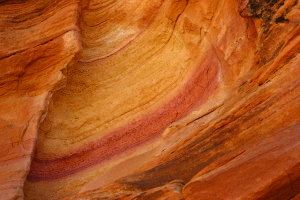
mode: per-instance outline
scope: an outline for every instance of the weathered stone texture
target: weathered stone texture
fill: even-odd
[[[7,0],[0,3],[0,199],[172,199],[229,199],[257,199],[299,199],[300,185],[300,6],[299,0],[230,0],[226,1],[212,0],[59,0]]]

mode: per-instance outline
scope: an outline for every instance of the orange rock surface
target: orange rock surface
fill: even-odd
[[[299,0],[152,0],[62,0],[58,1],[42,0],[8,0],[0,2],[0,67],[0,199],[149,199],[226,200],[245,199],[259,200],[264,199],[296,200],[300,198],[300,7]]]

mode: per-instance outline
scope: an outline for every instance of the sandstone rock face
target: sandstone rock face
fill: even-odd
[[[9,0],[0,2],[0,136],[1,147],[0,168],[0,199],[185,199],[290,199],[297,200],[300,196],[300,2],[296,0],[231,0],[227,1],[211,0],[138,0],[63,0],[59,1],[29,0]]]
[[[0,78],[0,138],[1,143],[0,172],[0,199],[23,199],[24,195],[23,190],[25,180],[30,169],[32,156],[34,151],[38,133],[39,126],[45,115],[48,107],[48,103],[53,92],[63,87],[65,83],[65,77],[62,72],[69,65],[76,61],[77,57],[81,50],[81,46],[79,30],[75,25],[78,17],[78,3],[66,1],[54,5],[53,3],[42,1],[1,1],[0,6]],[[57,10],[53,10],[55,6]]]

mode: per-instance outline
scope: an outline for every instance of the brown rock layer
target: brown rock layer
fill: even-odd
[[[1,132],[0,183],[1,199],[23,199],[27,199],[249,199],[298,199],[300,191],[300,23],[300,3],[296,0],[284,0],[261,1],[253,0],[225,1],[175,0],[135,1],[108,0],[22,1],[13,0],[0,2],[0,128]]]
[[[23,191],[24,182],[30,169],[32,153],[34,152],[35,145],[37,138],[39,125],[46,113],[49,100],[53,92],[64,86],[64,76],[62,72],[69,65],[76,60],[76,56],[80,51],[81,47],[78,30],[75,25],[78,15],[78,4],[65,1],[60,4],[47,3],[43,1],[2,1],[0,4],[0,74],[0,134],[1,148],[0,155],[0,199],[23,199],[24,196]],[[61,20],[61,16],[66,16]]]

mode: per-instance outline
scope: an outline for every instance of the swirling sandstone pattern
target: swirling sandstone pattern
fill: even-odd
[[[0,199],[23,199],[23,186],[30,167],[32,154],[34,150],[37,137],[39,124],[44,116],[48,106],[49,99],[54,91],[63,87],[65,78],[62,72],[60,72],[76,61],[81,49],[79,30],[75,24],[78,17],[78,3],[69,1],[61,1],[57,3],[33,0],[35,1],[0,1],[0,8],[0,102],[0,132],[1,136],[0,167]]]
[[[296,0],[233,0],[227,1],[203,0],[89,0],[33,1],[9,0],[0,2],[0,83],[0,107],[1,149],[0,199],[116,199],[299,199],[300,187],[300,31],[300,3]]]

